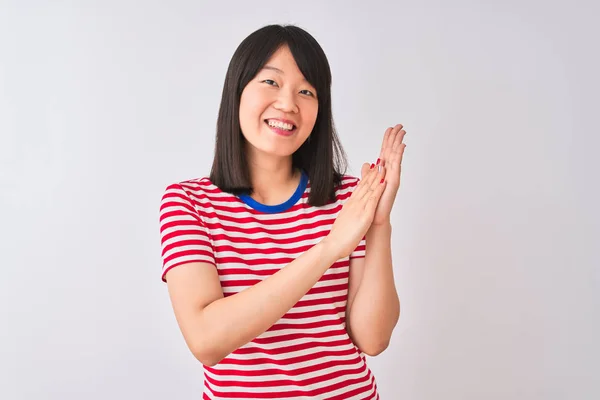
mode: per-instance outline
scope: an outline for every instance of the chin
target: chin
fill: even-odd
[[[305,140],[301,140],[298,132],[291,137],[280,137],[269,130],[257,132],[259,134],[246,136],[246,142],[258,152],[264,154],[281,157],[288,157],[295,153],[302,145],[308,137],[308,135],[303,135]]]
[[[283,157],[287,157],[292,156],[292,155],[297,149],[297,147],[291,148],[287,148],[277,147],[279,148],[269,149],[271,150],[266,153],[268,153],[275,156]]]
[[[280,143],[269,143],[268,145],[264,145],[259,147],[257,145],[257,149],[262,153],[280,157],[289,157],[297,151],[300,146],[296,146],[289,144],[285,145]]]

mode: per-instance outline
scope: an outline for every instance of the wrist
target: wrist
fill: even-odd
[[[388,220],[378,223],[372,223],[368,230],[366,234],[367,238],[369,236],[378,236],[382,234],[387,235],[391,235],[392,225],[391,226],[391,222],[388,218]]]
[[[318,256],[322,259],[327,261],[331,265],[336,261],[343,257],[343,256],[339,254],[340,251],[334,242],[329,235],[324,238],[318,243],[313,247],[317,248]]]
[[[371,224],[369,229],[374,228],[374,229],[387,228],[391,228],[391,219],[388,217],[382,221],[374,222]]]

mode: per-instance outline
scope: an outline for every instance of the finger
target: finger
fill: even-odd
[[[361,180],[364,179],[370,168],[370,164],[368,163],[364,163],[361,168]]]
[[[398,132],[393,143],[389,159],[390,162],[393,157],[394,159],[394,154],[398,153],[400,150],[403,143],[403,139],[406,132],[403,130],[399,132]]]
[[[387,138],[384,151],[383,150],[382,161],[384,162],[388,159],[394,140],[395,135],[394,128],[390,126],[389,130],[389,134]]]
[[[364,185],[360,192],[356,195],[358,200],[362,200],[364,198],[369,195],[369,194],[372,190],[372,186],[378,174],[377,173],[377,168],[374,168],[370,169],[367,176],[364,181]]]
[[[388,127],[385,132],[384,135],[382,142],[382,146],[380,152],[379,159],[382,160],[384,159],[385,151],[388,147],[389,142],[389,138],[392,131],[392,127]]]
[[[405,144],[401,144],[399,148],[395,151],[388,165],[390,176],[391,181],[399,180],[402,169],[401,165],[402,159],[403,150],[406,146]]]
[[[406,144],[402,143],[398,152],[398,157],[399,159],[397,163],[399,167],[400,166],[401,166],[404,153],[406,146]]]
[[[391,149],[398,132],[402,129],[402,125],[400,124],[398,124],[391,128],[391,130],[390,135],[388,141],[388,147]]]
[[[362,173],[362,178],[359,182],[357,186],[354,190],[351,196],[353,198],[361,198],[364,191],[370,182],[369,180],[369,176],[371,176],[373,172],[374,166],[374,164],[371,164],[365,163],[362,168],[363,174]],[[369,167],[365,168],[365,165]],[[370,167],[373,166],[373,168]]]
[[[364,191],[361,196],[360,199],[367,202],[369,196],[376,190],[378,186],[385,177],[386,173],[386,168],[382,166],[381,167],[380,171],[374,174],[369,177],[370,181],[370,185]]]
[[[390,132],[388,136],[386,145],[385,149],[382,153],[382,163],[384,166],[391,156],[393,150],[393,146],[397,138],[399,132],[402,128],[402,124],[398,124],[390,129]]]
[[[387,182],[384,178],[383,183],[379,180],[376,188],[372,191],[370,195],[367,199],[365,205],[365,214],[371,216],[373,215],[387,184]]]
[[[371,190],[375,190],[382,180],[384,180],[387,173],[387,168],[384,166],[380,166],[380,168],[376,176],[371,185]]]
[[[403,147],[404,141],[405,135],[406,137],[406,132],[405,130],[401,130],[398,135],[399,137],[396,144],[395,142],[395,144],[397,151],[401,151],[400,148]]]
[[[393,150],[397,149],[400,144],[403,143],[404,135],[405,137],[406,131],[404,130],[400,130],[402,131],[399,131],[394,140],[392,147]]]

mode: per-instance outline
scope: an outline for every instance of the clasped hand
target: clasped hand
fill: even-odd
[[[338,215],[328,236],[329,242],[334,244],[337,255],[341,258],[349,255],[356,247],[371,226],[382,225],[390,222],[390,215],[400,184],[401,163],[405,147],[403,140],[406,133],[402,125],[388,128],[385,132],[379,157],[377,161],[371,164],[365,163],[362,167],[360,181]]]

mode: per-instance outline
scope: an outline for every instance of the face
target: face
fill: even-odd
[[[284,46],[277,51],[266,63],[262,70],[247,84],[241,95],[239,115],[241,130],[249,145],[247,150],[252,152],[251,156],[266,154],[284,157],[292,155],[304,142],[309,136],[315,124],[318,111],[318,100],[315,88],[307,82],[298,68],[294,59],[288,47]]]

